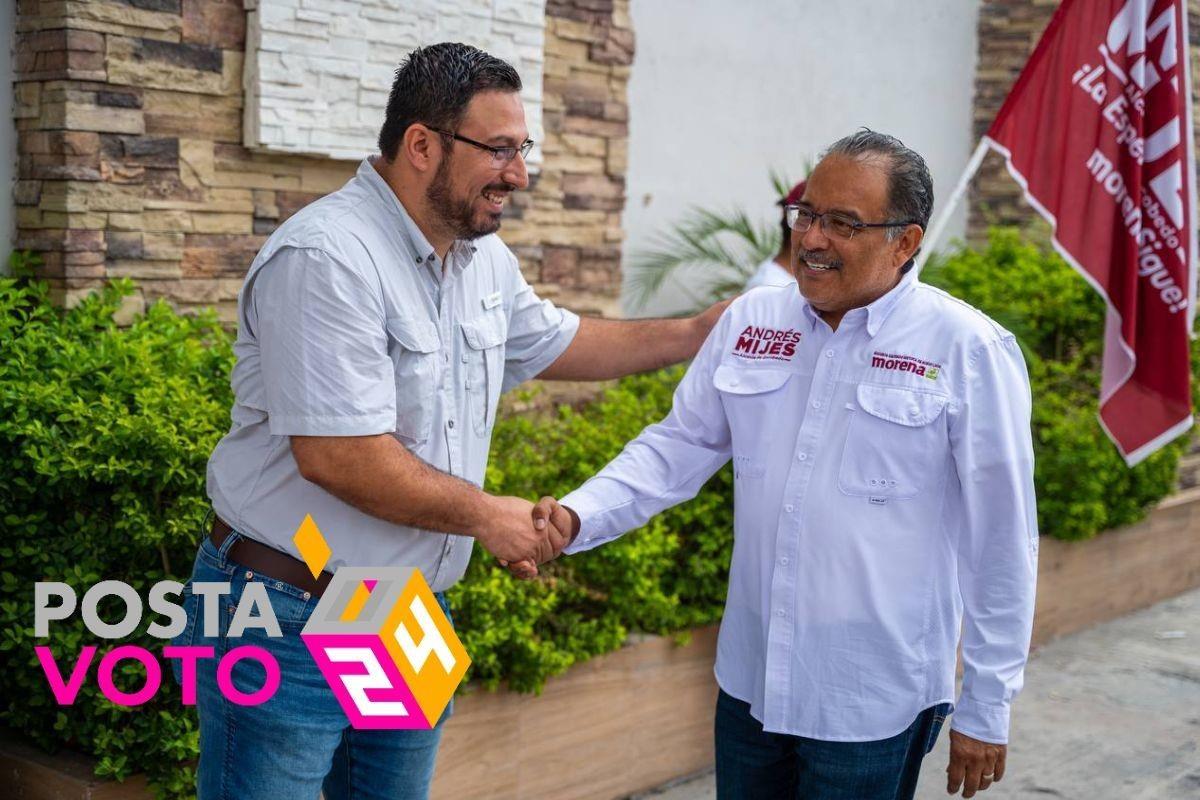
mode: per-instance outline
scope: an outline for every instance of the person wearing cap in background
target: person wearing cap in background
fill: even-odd
[[[782,234],[780,248],[776,255],[762,262],[746,285],[746,290],[762,286],[785,286],[796,282],[790,263],[790,229],[787,223],[786,214],[787,206],[796,203],[802,197],[807,182],[803,180],[794,186],[788,194],[777,203],[782,209],[781,222]]]

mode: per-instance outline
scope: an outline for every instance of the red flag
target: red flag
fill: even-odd
[[[1195,187],[1186,3],[1182,0],[1065,0],[1057,11],[983,141],[1005,155],[1009,169],[1030,202],[1054,227],[1054,247],[1105,298],[1108,309],[1100,402],[1100,421],[1131,467],[1191,427],[1189,337],[1194,317],[1196,236]]]

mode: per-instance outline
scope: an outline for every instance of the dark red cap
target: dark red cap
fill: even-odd
[[[806,187],[806,180],[799,181],[779,204],[784,206],[795,204],[801,200]]]

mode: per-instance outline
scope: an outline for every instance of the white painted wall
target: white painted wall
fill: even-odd
[[[244,135],[246,147],[277,152],[303,153],[355,160],[374,152],[395,70],[406,54],[419,45],[458,40],[480,48],[512,64],[521,76],[531,138],[541,142],[542,69],[544,60],[544,0],[245,0],[249,10],[244,81],[246,96]],[[529,161],[534,172],[541,159],[536,147]]]
[[[751,0],[631,0],[637,51],[629,85],[630,133],[624,259],[693,205],[714,209],[739,206],[768,222],[779,219],[767,173],[771,168],[799,177],[804,163],[840,137],[863,125],[898,137],[927,160],[934,179],[937,216],[974,148],[971,128],[978,0]],[[965,234],[965,213],[960,208],[943,241]],[[668,301],[652,309],[662,314],[679,306]]]
[[[7,259],[15,239],[15,214],[13,193],[17,162],[17,137],[12,110],[14,102],[13,85],[15,74],[14,36],[15,30],[15,4],[0,3],[0,77],[0,108],[9,109],[8,113],[0,122],[0,242],[4,243],[0,254],[0,273],[7,272]]]

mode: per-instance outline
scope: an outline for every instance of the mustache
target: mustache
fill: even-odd
[[[797,263],[802,261],[831,267],[839,270],[843,265],[841,261],[836,259],[826,261],[822,259],[822,254],[818,251],[810,251],[803,248],[798,248],[796,254]]]
[[[491,184],[485,187],[483,191],[499,191],[514,192],[518,189],[516,186],[507,182],[503,182],[501,183]]]

